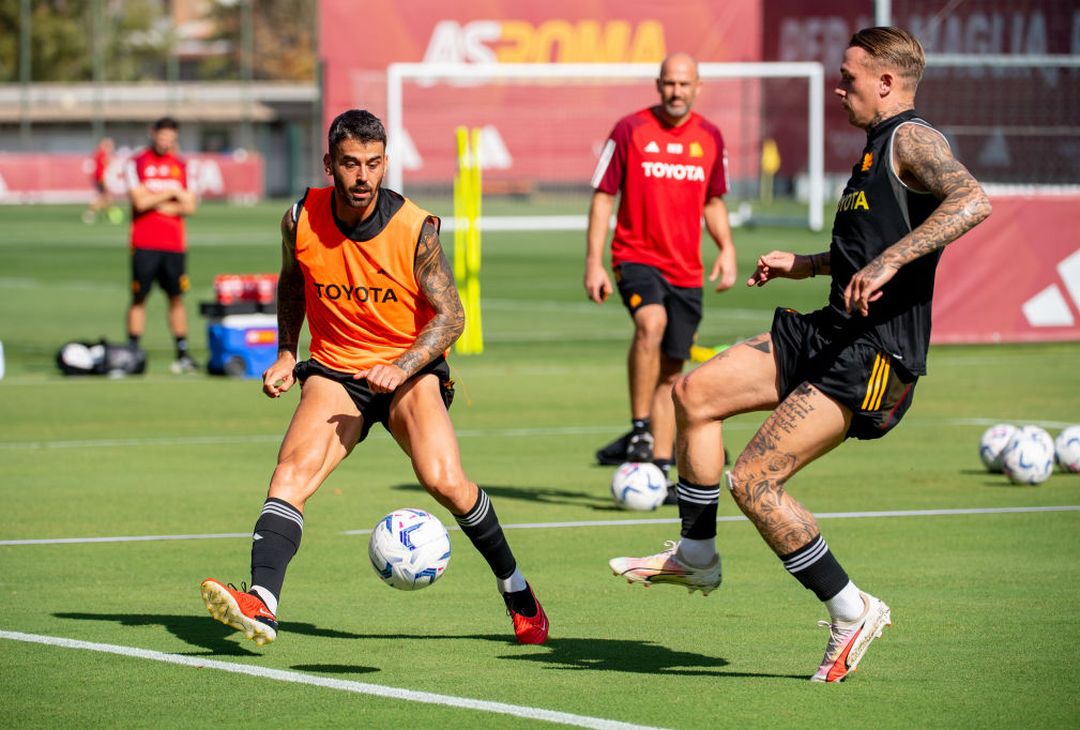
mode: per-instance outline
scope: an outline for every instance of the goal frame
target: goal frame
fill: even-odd
[[[657,64],[635,63],[525,63],[485,64],[412,62],[387,65],[387,119],[388,133],[391,140],[403,140],[404,120],[404,82],[409,81],[448,81],[457,79],[473,81],[516,79],[531,80],[584,80],[629,79],[655,80],[657,71]],[[699,76],[703,79],[749,79],[804,78],[808,84],[807,125],[808,227],[815,232],[822,231],[824,198],[824,68],[819,62],[749,62],[715,63],[705,62],[698,65]],[[399,155],[389,155],[387,185],[400,192],[404,192],[403,158]]]

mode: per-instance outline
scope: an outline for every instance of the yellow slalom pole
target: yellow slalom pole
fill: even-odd
[[[470,221],[466,252],[467,287],[472,323],[470,330],[470,352],[477,354],[483,353],[483,334],[480,292],[481,246],[481,234],[479,222],[481,216],[482,190],[482,176],[480,160],[481,129],[473,128],[471,138],[472,165],[471,169],[472,179],[470,186],[471,200]]]
[[[465,316],[464,329],[455,346],[457,354],[479,354],[482,350],[482,333],[480,319],[479,272],[479,227],[478,223],[481,192],[479,170],[479,130],[461,126],[456,129],[456,137],[458,157],[458,171],[454,181],[454,214],[455,218],[454,253],[455,280],[461,297]]]
[[[456,283],[459,289],[464,285],[466,274],[465,241],[466,237],[466,230],[465,225],[467,192],[466,187],[468,183],[465,171],[467,166],[468,130],[464,127],[457,127],[456,132],[457,154],[458,167],[453,182],[453,212],[455,221],[454,236],[454,271]]]

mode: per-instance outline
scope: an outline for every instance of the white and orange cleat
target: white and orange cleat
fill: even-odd
[[[880,600],[868,594],[860,592],[866,607],[862,617],[853,622],[836,622],[820,621],[819,625],[829,628],[830,636],[822,662],[816,673],[811,677],[811,681],[820,682],[838,682],[857,669],[858,664],[872,641],[881,636],[885,627],[892,626],[890,608]]]
[[[517,641],[521,644],[542,644],[546,641],[549,631],[549,623],[545,612],[530,586],[526,583],[526,587],[535,605],[535,610],[530,617],[514,608],[509,594],[503,594],[507,612],[511,616]]]
[[[721,585],[722,577],[720,557],[717,553],[709,564],[699,567],[690,566],[677,557],[678,542],[666,541],[666,549],[658,554],[638,558],[628,557],[611,558],[609,565],[615,575],[624,577],[630,583],[641,583],[647,587],[653,584],[668,583],[687,587],[690,593],[699,590],[706,596]]]
[[[214,619],[244,633],[246,637],[253,640],[260,646],[275,641],[278,624],[276,618],[267,608],[261,599],[255,595],[238,590],[234,587],[209,578],[201,583],[201,595],[206,607]]]

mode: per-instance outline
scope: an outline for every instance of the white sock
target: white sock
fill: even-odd
[[[848,584],[836,595],[824,603],[833,621],[852,622],[861,618],[866,609],[861,593],[854,583],[849,580]]]
[[[253,585],[249,591],[257,594],[259,598],[263,601],[269,611],[276,616],[278,601],[271,591],[261,586]]]
[[[699,539],[681,538],[676,552],[680,560],[693,567],[701,567],[709,564],[717,553],[715,538]]]
[[[519,569],[516,567],[514,573],[506,579],[497,579],[497,585],[500,593],[510,593],[525,590],[527,586],[523,575]]]

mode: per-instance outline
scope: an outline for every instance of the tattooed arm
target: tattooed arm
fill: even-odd
[[[931,193],[941,201],[937,209],[917,228],[884,251],[854,276],[845,291],[845,304],[849,312],[857,309],[864,317],[868,312],[868,304],[881,296],[881,289],[901,267],[920,257],[944,247],[985,219],[991,213],[991,205],[984,191],[966,168],[954,158],[945,140],[939,132],[920,124],[903,124],[897,129],[894,140],[894,168],[902,181],[914,189]]]
[[[462,333],[464,326],[464,310],[454,282],[453,273],[442,247],[434,220],[430,216],[423,225],[417,247],[414,272],[421,291],[435,311],[435,316],[422,328],[412,346],[401,355],[390,365],[378,365],[354,374],[355,378],[366,378],[373,392],[392,392],[406,380],[446,351]]]
[[[296,232],[291,207],[281,219],[282,261],[277,290],[278,358],[263,374],[263,391],[268,397],[277,398],[294,384],[293,369],[296,363],[299,336],[305,317],[305,302],[303,274],[296,260],[295,247]]]

